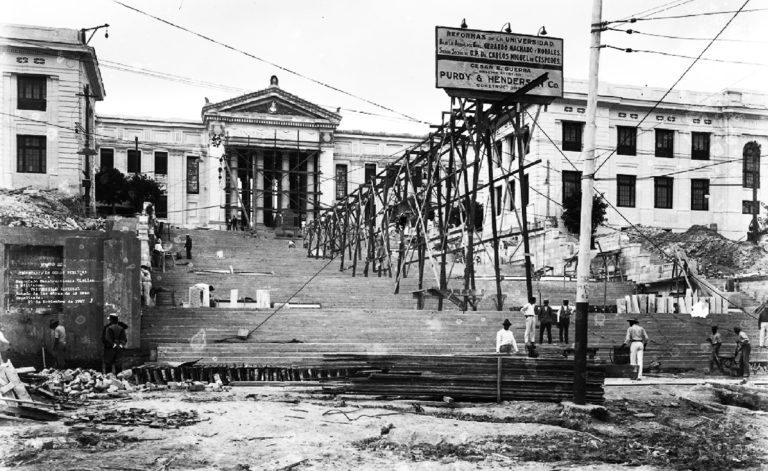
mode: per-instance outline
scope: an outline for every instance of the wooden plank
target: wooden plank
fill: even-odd
[[[12,364],[9,359],[4,365],[0,365],[0,369],[3,373],[8,382],[14,384],[14,392],[17,399],[31,401],[31,398],[29,394],[21,381]]]

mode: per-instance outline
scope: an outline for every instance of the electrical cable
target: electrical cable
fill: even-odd
[[[682,80],[698,61],[709,49],[735,19],[751,0],[745,0],[741,7],[731,17],[700,53],[683,72],[667,91],[662,96],[645,114],[635,127],[637,129],[663,101]],[[606,157],[603,161],[595,170],[593,177],[618,150],[618,145],[617,148]]]
[[[604,25],[622,23],[634,23],[638,21],[647,21],[673,19],[682,19],[706,16],[721,15],[735,13],[737,14],[742,13],[750,13],[768,11],[768,8],[743,9],[743,7],[737,10],[717,11],[697,13],[678,15],[651,17],[638,18],[634,17],[627,20],[612,20],[603,22]]]
[[[630,35],[634,34],[652,37],[680,40],[703,41],[708,41],[712,38],[702,37],[678,36],[641,32],[635,29],[628,29],[610,28],[609,26],[608,31],[623,32]],[[743,39],[723,38],[719,38],[718,41],[723,42],[752,43],[750,44],[768,44],[768,41],[763,41]]]
[[[112,0],[113,2],[126,8],[153,19],[172,27],[196,36],[205,40],[223,47],[296,76],[312,82],[342,94],[362,101],[377,107],[404,117],[412,121],[424,124],[431,124],[400,112],[386,106],[318,80],[296,71],[260,57],[238,48],[222,42],[210,37],[151,14],[132,6],[126,4],[118,0]]]
[[[600,47],[622,51],[628,53],[642,53],[660,55],[664,56],[705,61],[731,64],[757,66],[760,67],[768,67],[768,63],[760,63],[744,61],[727,60],[716,58],[707,58],[697,57],[679,54],[660,51],[648,50],[629,48],[624,48],[611,45],[603,45]]]

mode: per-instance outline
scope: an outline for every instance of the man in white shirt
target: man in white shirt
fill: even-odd
[[[531,343],[535,343],[535,306],[536,298],[532,296],[525,305],[521,308],[522,315],[523,313],[525,320],[525,327],[524,340],[525,344]]]
[[[633,318],[628,319],[630,326],[627,331],[624,343],[630,347],[630,364],[637,367],[637,375],[635,379],[638,381],[642,380],[643,360],[644,348],[648,341],[648,336],[644,328],[638,325],[638,320]]]
[[[503,323],[503,329],[501,329],[497,332],[496,347],[496,353],[511,353],[513,348],[515,353],[518,353],[518,348],[513,333],[509,329],[511,322],[506,318]]]

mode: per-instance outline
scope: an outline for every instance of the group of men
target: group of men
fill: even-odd
[[[525,322],[524,342],[527,347],[535,344],[535,319],[539,318],[539,344],[543,343],[543,333],[547,331],[549,344],[552,344],[551,327],[555,322],[559,329],[560,342],[568,343],[568,330],[573,309],[569,305],[568,300],[564,300],[562,305],[556,314],[546,299],[542,307],[535,306],[536,298],[532,296],[521,309]],[[649,339],[647,333],[636,318],[627,319],[629,324],[623,344],[630,349],[630,364],[634,367],[633,380],[641,381],[643,377],[643,355]],[[735,375],[749,378],[751,346],[748,335],[739,327],[734,327],[733,331],[736,336],[736,348],[734,356]],[[503,328],[497,332],[496,345],[496,353],[518,353],[519,351],[514,335],[510,329],[511,323],[508,318],[502,322]],[[768,301],[757,309],[760,348],[768,348]],[[718,326],[712,326],[712,336],[707,339],[712,344],[710,363],[710,372],[720,367],[719,351],[722,344],[722,338]]]
[[[569,343],[569,333],[570,320],[574,310],[569,304],[569,300],[564,300],[560,308],[556,311],[551,307],[548,300],[544,300],[543,307],[536,306],[536,297],[531,297],[521,309],[525,319],[525,327],[524,342],[527,347],[535,344],[535,320],[538,315],[540,325],[539,336],[539,344],[543,343],[543,336],[546,329],[549,344],[553,343],[551,329],[553,324],[557,325],[559,332],[559,343]],[[510,353],[512,349],[518,353],[518,348],[513,334],[509,329],[511,324],[508,318],[503,321],[503,328],[497,334],[496,353]]]
[[[120,321],[117,314],[113,313],[108,316],[109,322],[104,328],[102,332],[102,341],[104,348],[102,364],[102,372],[106,373],[110,371],[115,374],[122,370],[122,362],[123,354],[127,341],[126,329],[128,325]],[[53,355],[54,362],[53,366],[58,369],[63,369],[66,367],[67,335],[66,328],[57,319],[53,319],[48,323],[51,330],[51,345],[50,350]]]

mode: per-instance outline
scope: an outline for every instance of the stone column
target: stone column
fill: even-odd
[[[307,184],[305,189],[307,193],[302,207],[308,212],[305,213],[307,224],[314,219],[314,215],[312,212],[314,204],[314,195],[313,193],[314,189],[315,175],[310,172],[314,172],[314,160],[312,156],[307,159],[306,171],[307,169]]]
[[[230,178],[230,192],[228,197],[229,201],[229,205],[232,210],[236,211],[235,213],[240,219],[239,207],[240,209],[238,189],[239,191],[239,179],[237,178],[238,170],[238,159],[236,155],[229,156]]]
[[[335,201],[335,177],[334,154],[334,148],[331,146],[322,146],[318,159],[319,170],[323,172],[319,187],[321,194],[319,199],[320,203],[320,212],[322,213],[324,208],[331,206]]]
[[[256,171],[255,175],[256,183],[256,194],[254,198],[254,204],[256,208],[256,223],[264,223],[264,214],[263,210],[264,202],[263,192],[264,188],[264,178],[263,174],[264,164],[264,156],[263,151],[259,150],[255,152],[256,164]]]
[[[279,208],[284,209],[289,208],[289,197],[290,183],[289,176],[290,164],[289,157],[288,153],[281,153],[282,174],[281,179],[281,186],[280,203]],[[287,220],[284,224],[288,224]]]

